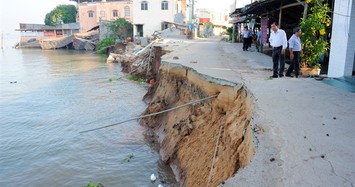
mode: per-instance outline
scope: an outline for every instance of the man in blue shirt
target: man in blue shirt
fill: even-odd
[[[260,29],[260,28],[257,29],[256,38],[257,38],[256,45],[257,52],[260,52],[261,51],[262,39],[262,33]]]
[[[243,51],[248,51],[249,43],[250,38],[252,33],[251,32],[248,28],[248,26],[246,26],[244,27],[243,36]]]
[[[294,34],[292,36],[289,40],[289,44],[290,58],[292,61],[286,73],[287,78],[288,77],[291,77],[291,74],[294,69],[296,78],[298,78],[300,71],[299,63],[300,55],[302,52],[301,42],[300,38],[301,34],[301,30],[299,27],[295,27],[293,31]]]

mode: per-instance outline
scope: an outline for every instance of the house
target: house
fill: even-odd
[[[16,29],[16,31],[20,31],[21,32],[21,36],[19,44],[20,47],[32,47],[36,48],[36,47],[40,48],[41,47],[39,41],[45,39],[57,38],[61,37],[70,36],[74,34],[74,33],[78,33],[80,27],[78,23],[72,23],[53,26],[50,26],[42,24],[32,24],[20,23],[20,29]]]
[[[80,24],[80,32],[86,32],[92,28],[100,24],[100,21],[111,21],[119,18],[123,18],[130,22],[134,21],[133,20],[133,11],[132,13],[133,5],[132,0],[97,0],[81,1],[75,0],[78,2],[77,7],[78,12],[77,15],[77,20]]]
[[[204,32],[203,31],[204,27],[201,26],[202,24],[210,22],[213,24],[213,33],[210,34],[215,35],[220,35],[226,32],[226,28],[231,26],[231,24],[229,22],[229,10],[227,9],[215,9],[199,8],[197,9],[196,10],[196,15],[198,19],[199,25],[199,31],[198,31],[200,34]]]
[[[133,1],[133,8],[134,16],[133,21],[134,29],[134,35],[142,37],[150,36],[156,31],[160,31],[168,27],[168,22],[174,22],[176,21],[175,17],[179,15],[186,15],[186,0],[139,0]]]
[[[329,62],[328,77],[332,77],[355,76],[355,13],[355,0],[337,0],[334,2],[332,30],[330,52]]]

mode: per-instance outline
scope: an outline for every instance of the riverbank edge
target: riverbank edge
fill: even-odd
[[[140,124],[146,127],[146,137],[159,143],[159,152],[162,160],[171,167],[177,180],[181,186],[216,186],[234,175],[240,167],[242,168],[249,164],[255,152],[255,145],[253,142],[252,126],[253,104],[253,96],[243,85],[212,77],[199,73],[193,69],[182,65],[166,62],[162,62],[160,58],[153,60],[154,64],[152,70],[149,74],[154,74],[155,83],[149,88],[143,100],[149,105],[143,114],[150,114],[181,105],[193,100],[198,100],[213,95],[218,95],[215,99],[199,103],[189,106],[164,114],[140,120]],[[129,72],[127,68],[122,68],[125,73]],[[126,62],[121,66],[128,66]]]

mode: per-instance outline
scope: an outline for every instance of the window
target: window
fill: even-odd
[[[125,17],[129,17],[130,15],[130,7],[126,6],[124,9]]]
[[[94,12],[93,11],[89,11],[88,13],[88,17],[91,18],[93,18]]]
[[[148,2],[146,1],[142,1],[141,4],[141,10],[148,10]]]
[[[168,1],[162,1],[161,5],[161,9],[164,10],[168,10]]]
[[[113,17],[119,17],[119,14],[117,10],[113,10]]]
[[[100,12],[100,18],[105,18],[106,16],[105,17],[105,12],[106,11],[102,10]]]

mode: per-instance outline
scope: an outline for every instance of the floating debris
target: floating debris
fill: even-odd
[[[150,177],[150,178],[152,182],[156,181],[157,178],[156,177],[154,174],[154,172]]]
[[[265,129],[261,127],[257,126],[256,125],[253,129],[254,132],[258,134],[264,133],[265,131]]]

